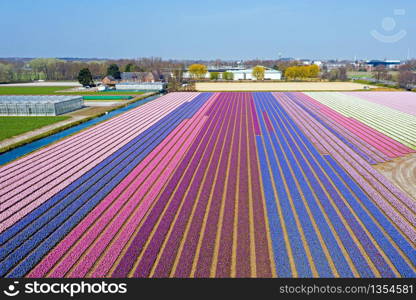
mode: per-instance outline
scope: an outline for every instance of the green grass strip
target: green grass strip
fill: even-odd
[[[71,118],[68,116],[0,116],[0,141],[15,136],[53,124]]]

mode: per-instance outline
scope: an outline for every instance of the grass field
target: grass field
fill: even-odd
[[[372,167],[414,154],[416,134],[413,115],[405,114],[401,110],[416,112],[415,93],[378,93],[224,92],[220,93],[171,93],[20,159],[0,168],[0,196],[2,207],[0,214],[0,276],[7,277],[340,277],[416,277],[416,201]]]
[[[109,95],[140,95],[146,93],[145,91],[104,91],[100,92],[60,92],[55,94],[59,94],[72,95],[70,94],[77,95],[86,95],[86,96],[90,95],[94,96],[95,95],[99,96],[100,95],[104,96]]]
[[[84,100],[93,101],[114,100],[129,100],[133,98],[132,96],[128,95],[123,96],[119,95],[91,95],[89,96],[84,96],[83,98]]]
[[[342,91],[361,90],[368,85],[349,82],[198,82],[196,85],[196,90],[209,92],[210,91]]]
[[[354,78],[352,77],[359,78],[373,78],[373,73],[371,72],[355,72],[349,71],[351,72],[347,72],[348,79],[349,78]]]
[[[67,86],[39,86],[35,87],[31,86],[0,86],[0,95],[140,95],[146,92],[118,91],[91,92],[58,92],[64,90],[71,88]]]
[[[64,90],[69,88],[71,87],[65,86],[60,87],[58,86],[52,86],[32,87],[10,86],[0,86],[0,95],[49,95],[54,94],[57,92],[55,91]]]
[[[27,116],[0,116],[0,141],[20,134],[52,124],[65,120],[69,119],[69,116],[35,116],[31,117]]]
[[[374,78],[374,73],[372,72],[358,72],[349,71],[351,72],[347,72],[348,79],[349,78]],[[400,72],[396,71],[388,71],[388,74],[392,76],[392,80],[397,80],[398,74]]]

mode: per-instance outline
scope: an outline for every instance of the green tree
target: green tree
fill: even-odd
[[[207,72],[208,71],[206,66],[202,64],[194,64],[190,66],[189,65],[188,71],[189,69],[189,72],[193,78],[201,79],[204,78]]]
[[[55,80],[60,78],[57,78],[57,69],[59,64],[65,64],[65,62],[64,61],[53,58],[37,58],[37,59],[30,60],[29,65],[33,71],[37,74],[39,78],[41,77],[46,79],[47,80]]]
[[[219,72],[210,72],[210,79],[213,80],[218,80],[219,78]]]
[[[78,78],[77,78],[80,84],[81,84],[84,86],[90,86],[94,84],[91,72],[90,71],[88,68],[84,68],[82,69],[81,69],[78,75]]]
[[[135,68],[135,65],[131,63],[130,63],[126,65],[125,68],[125,72],[133,72]]]
[[[265,68],[262,66],[257,66],[253,68],[252,75],[258,80],[264,80],[265,72]]]
[[[119,68],[117,64],[110,64],[107,70],[107,75],[109,75],[115,78],[116,79],[121,79],[121,74]]]
[[[225,72],[222,74],[222,78],[225,80],[233,80],[234,78],[234,74],[231,72]]]
[[[145,69],[142,68],[133,63],[128,63],[124,68],[124,72],[145,72]]]
[[[7,64],[0,63],[0,83],[3,82],[8,82],[12,81],[13,74],[11,66]]]

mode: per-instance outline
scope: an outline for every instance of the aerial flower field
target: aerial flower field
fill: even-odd
[[[416,195],[404,191],[374,167],[416,154],[416,93],[354,92],[337,93],[333,92],[223,92],[219,93],[171,93],[24,157],[0,168],[0,277],[416,277]]]

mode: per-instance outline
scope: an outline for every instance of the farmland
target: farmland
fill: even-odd
[[[42,95],[55,94],[56,92],[70,88],[71,87],[65,86],[15,86],[11,86],[3,85],[5,86],[0,86],[0,95]]]
[[[168,94],[24,157],[0,168],[0,276],[5,277],[359,277],[416,277],[416,196],[402,188],[378,171],[378,167],[416,155],[416,94],[403,92],[388,93],[374,92],[234,92],[205,93],[189,92]],[[416,171],[416,165],[408,164],[408,168]]]
[[[68,116],[58,116],[32,117],[20,116],[6,117],[2,116],[0,119],[0,141],[23,133],[37,129],[42,127],[62,121],[71,118]]]
[[[138,95],[146,93],[142,91],[111,91],[95,92],[97,91],[89,92],[84,91],[70,92],[63,92],[71,88],[70,86],[12,86],[4,85],[0,87],[0,95],[88,95],[104,95],[102,96],[109,95]]]

